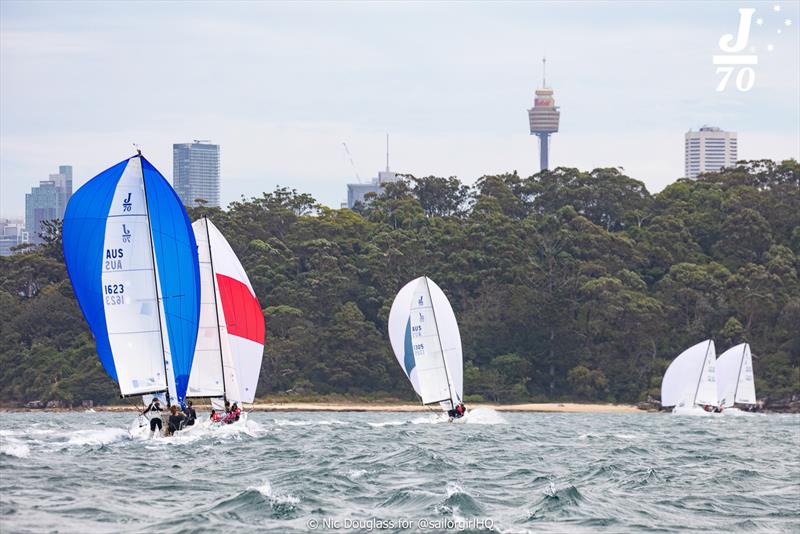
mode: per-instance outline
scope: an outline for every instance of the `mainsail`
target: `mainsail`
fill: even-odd
[[[233,402],[253,402],[260,372],[264,346],[265,325],[262,310],[245,271],[234,252],[222,234],[211,221],[204,217],[192,224],[198,246],[201,290],[201,305],[200,322],[193,366],[189,384],[188,395],[194,397],[224,397]]]
[[[735,403],[748,404],[755,404],[756,400],[752,362],[752,358],[749,344],[743,343],[726,350],[717,360],[716,369],[719,402],[725,407],[732,407]]]
[[[200,294],[197,249],[188,216],[174,190],[154,166],[140,154],[119,163],[96,176],[76,191],[68,203],[63,222],[63,247],[67,269],[79,304],[95,338],[97,352],[104,368],[119,385],[122,397],[166,391],[171,402],[184,402],[193,358],[199,315]]]
[[[449,409],[461,402],[463,393],[463,365],[461,340],[455,315],[447,298],[439,287],[427,277],[420,277],[406,284],[395,298],[389,315],[389,333],[392,347],[398,361],[424,404],[441,403]]]
[[[662,380],[661,393],[661,406],[672,406],[717,405],[717,396],[715,370],[715,362],[716,354],[713,340],[706,340],[687,349],[678,356],[668,367]]]

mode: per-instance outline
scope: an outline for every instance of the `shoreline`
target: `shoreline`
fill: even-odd
[[[244,405],[245,411],[256,412],[418,412],[438,411],[436,407],[410,403],[360,402],[257,402],[252,405]],[[565,413],[647,413],[634,405],[618,404],[544,403],[501,404],[483,403],[468,404],[468,409],[488,408],[500,412]],[[72,408],[44,408],[0,407],[0,412],[86,412],[87,408],[80,407]],[[138,407],[127,405],[103,405],[90,408],[97,412],[130,412],[137,411]],[[195,402],[194,406],[199,409],[210,409],[210,404]]]

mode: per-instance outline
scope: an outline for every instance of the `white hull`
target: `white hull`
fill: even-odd
[[[225,424],[221,422],[212,422],[210,419],[206,418],[196,420],[195,424],[187,427],[175,433],[174,436],[191,436],[219,428],[245,429],[247,425],[247,413],[243,412],[240,416],[240,420],[230,424]],[[129,434],[132,439],[146,440],[151,439],[170,439],[164,433],[157,430],[153,433],[150,430],[149,420],[145,417],[140,415],[133,420],[129,426]]]
[[[676,415],[687,416],[708,416],[721,415],[718,413],[710,412],[705,410],[699,406],[693,406],[689,407],[685,406],[677,406],[673,409],[672,414]]]

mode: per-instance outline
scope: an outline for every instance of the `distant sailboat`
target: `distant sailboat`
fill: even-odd
[[[201,301],[200,321],[193,366],[188,386],[188,396],[227,400],[240,404],[253,402],[260,373],[264,346],[265,324],[261,307],[244,269],[226,239],[211,221],[204,217],[194,222],[192,226],[198,246],[200,271]]]
[[[453,410],[463,399],[463,364],[461,340],[457,322],[449,301],[438,285],[428,278],[423,276],[408,283],[398,293],[391,308],[389,318],[389,332],[392,348],[401,367],[425,405],[439,403],[445,411]]]
[[[704,410],[703,406],[718,407],[715,368],[716,353],[713,340],[706,340],[687,349],[678,356],[668,367],[662,380],[661,393],[661,404],[665,407],[674,406],[673,413],[691,415],[700,415],[710,413]]]
[[[717,359],[716,368],[718,395],[720,404],[728,411],[735,410],[734,404],[747,404],[752,405],[756,404],[756,399],[751,351],[749,344],[744,343],[734,346],[726,351]]]
[[[121,162],[96,176],[75,192],[66,209],[63,226],[63,247],[67,269],[79,304],[95,338],[97,352],[103,367],[118,384],[122,397],[164,394],[169,404],[182,404],[185,398],[193,359],[200,309],[200,293],[197,248],[188,215],[174,190],[154,166],[140,154]]]

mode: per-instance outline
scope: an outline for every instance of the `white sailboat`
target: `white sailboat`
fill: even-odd
[[[725,408],[724,413],[733,413],[741,411],[734,407],[735,404],[742,404],[755,405],[756,399],[751,351],[749,344],[743,343],[728,349],[717,360],[716,369],[719,404]]]
[[[424,405],[439,403],[445,412],[455,409],[463,400],[463,360],[460,334],[453,310],[443,291],[429,278],[423,276],[408,283],[398,293],[391,308],[389,318],[389,334],[392,348],[401,367]]]
[[[237,404],[241,409],[243,403],[253,403],[260,373],[264,346],[265,323],[261,307],[245,271],[226,239],[211,221],[204,217],[192,224],[197,244],[200,273],[201,301],[199,327],[193,365],[188,385],[187,396],[195,398],[211,398],[213,407],[219,411],[226,401]],[[246,419],[244,413],[240,420]]]
[[[705,406],[717,408],[718,404],[715,367],[716,355],[714,341],[710,339],[699,343],[685,350],[668,367],[662,380],[661,393],[661,403],[663,407],[673,406],[673,413],[685,415],[705,415],[711,413],[705,410]]]

